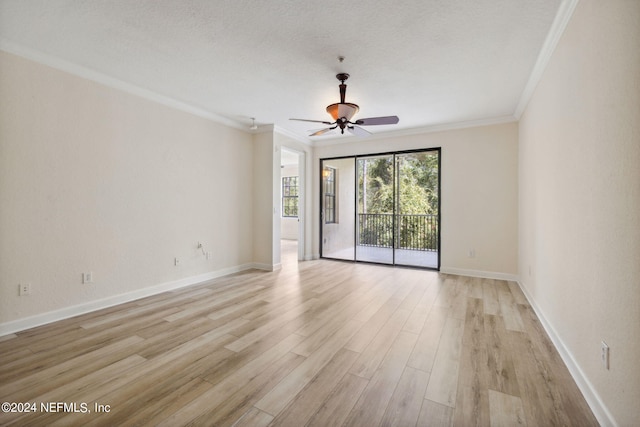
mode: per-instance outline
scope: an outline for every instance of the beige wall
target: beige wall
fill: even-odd
[[[581,0],[577,7],[520,122],[520,260],[521,283],[572,369],[575,376],[604,426],[616,423],[621,426],[639,425],[640,415],[640,286],[640,2],[636,0],[615,0],[609,1]],[[602,339],[610,346],[610,370],[604,369],[599,358]]]
[[[279,193],[274,194],[278,186],[279,176],[279,159],[274,158],[274,144],[272,132],[265,132],[254,135],[253,144],[253,161],[252,165],[253,179],[253,228],[254,232],[252,238],[248,243],[253,244],[253,259],[258,266],[269,270],[278,267],[280,254],[279,250],[274,253],[274,236],[279,236],[279,214],[277,210]],[[240,166],[240,170],[245,169]]]
[[[0,332],[31,325],[29,321],[15,322],[37,316],[39,322],[49,319],[42,313],[52,313],[52,319],[142,295],[148,290],[179,286],[234,270],[253,262],[253,178],[251,169],[236,166],[253,162],[252,135],[5,53],[0,54],[0,278]],[[31,283],[32,296],[18,297],[19,283]],[[82,284],[82,272],[93,272],[94,284]],[[197,248],[198,241],[214,256],[209,261]],[[182,262],[174,267],[175,256]]]
[[[351,143],[319,146],[315,151],[316,159],[361,154],[367,154],[416,149],[441,147],[441,222],[441,268],[443,272],[513,279],[517,278],[517,221],[518,197],[517,193],[518,133],[516,122],[494,125],[390,138],[381,138],[362,140],[351,139]],[[314,250],[317,250],[318,222],[317,215],[314,219]],[[318,161],[315,161],[314,188],[318,185]],[[469,249],[475,250],[475,258],[469,258]],[[314,213],[320,211],[315,207]]]

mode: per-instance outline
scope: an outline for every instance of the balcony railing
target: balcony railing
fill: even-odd
[[[389,248],[429,251],[438,251],[438,215],[366,214],[358,214],[358,245]],[[397,238],[394,246],[394,225],[398,230]]]

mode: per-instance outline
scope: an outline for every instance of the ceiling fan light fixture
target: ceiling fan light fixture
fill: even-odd
[[[359,106],[355,104],[349,103],[335,103],[327,106],[326,110],[331,116],[336,121],[341,118],[346,118],[346,120],[350,120],[359,110]]]
[[[346,129],[357,136],[365,137],[372,134],[365,129],[358,127],[360,126],[397,124],[399,120],[397,116],[390,116],[374,117],[359,119],[354,122],[351,121],[352,117],[359,111],[359,106],[355,104],[345,102],[346,90],[347,86],[344,82],[349,78],[349,74],[345,73],[340,73],[335,76],[342,83],[339,85],[340,93],[340,102],[332,104],[326,107],[326,111],[330,114],[334,121],[332,122],[318,120],[296,119],[292,118],[291,120],[320,123],[330,126],[330,127],[318,130],[314,132],[309,136],[313,137],[323,135],[335,129],[339,128],[342,135]]]

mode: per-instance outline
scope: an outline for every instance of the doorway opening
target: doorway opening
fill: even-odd
[[[296,262],[304,259],[304,164],[305,160],[304,153],[283,147],[281,147],[280,166],[280,180],[279,184],[280,190],[280,240],[281,262]]]
[[[321,204],[320,249],[321,257],[327,258],[426,268],[440,270],[440,148],[431,149],[337,158],[321,159]]]

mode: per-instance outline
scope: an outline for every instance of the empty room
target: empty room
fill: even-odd
[[[322,2],[189,0],[0,0],[0,425],[289,426],[638,426],[640,421],[640,69],[640,0],[447,0]]]

